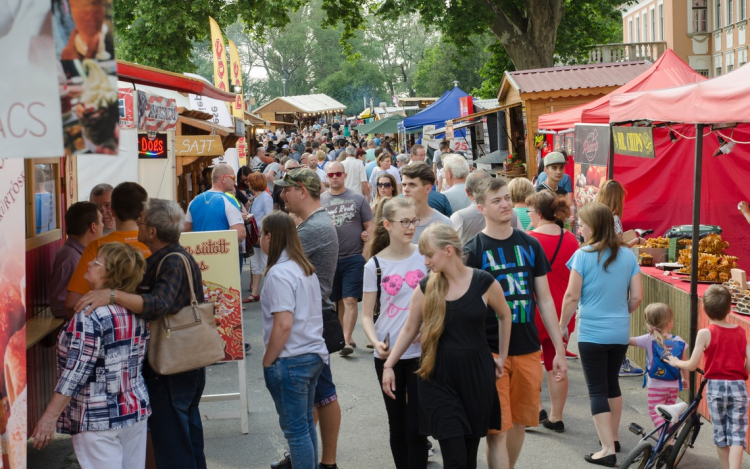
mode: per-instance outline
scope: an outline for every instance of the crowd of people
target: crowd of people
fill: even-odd
[[[51,295],[53,313],[68,320],[58,338],[58,380],[54,396],[32,435],[38,449],[47,444],[55,431],[70,434],[81,467],[144,467],[148,425],[158,468],[206,468],[199,403],[205,384],[205,368],[160,376],[148,365],[149,322],[174,313],[203,295],[200,269],[178,241],[183,231],[235,230],[240,247],[240,271],[249,262],[251,271],[246,303],[259,302],[263,317],[263,375],[290,450],[271,468],[336,469],[337,442],[342,416],[331,365],[332,353],[345,357],[359,352],[353,336],[362,302],[361,326],[369,342],[388,420],[390,451],[397,469],[426,468],[433,447],[428,435],[439,442],[444,468],[476,468],[480,440],[485,437],[488,468],[514,468],[523,447],[526,428],[541,425],[553,432],[564,432],[563,412],[568,390],[568,337],[577,327],[580,358],[600,447],[583,458],[593,465],[616,467],[622,399],[618,378],[635,368],[624,356],[629,345],[648,350],[648,371],[660,357],[651,353],[653,344],[684,342],[670,333],[674,320],[668,305],[652,304],[645,307],[646,335],[630,338],[630,316],[641,304],[643,295],[638,261],[622,239],[623,189],[615,180],[604,181],[598,200],[579,209],[576,218],[580,238],[563,227],[572,220],[572,185],[565,178],[566,154],[548,153],[537,186],[524,177],[506,181],[474,167],[444,141],[428,161],[426,147],[417,143],[398,155],[396,142],[384,135],[361,136],[347,128],[317,125],[288,136],[279,131],[265,135],[252,160],[238,170],[220,163],[204,173],[203,188],[184,212],[176,202],[151,198],[138,183],[100,184],[91,191],[90,201],[73,204],[66,213],[67,240],[55,262]],[[722,467],[738,467],[745,441],[750,351],[742,334],[723,320],[728,310],[725,288],[712,286],[704,303],[712,325],[698,335],[698,346],[689,361],[681,352],[666,360],[670,366],[693,370],[705,352],[715,436]],[[655,405],[674,403],[685,376],[666,380],[648,374],[648,412],[656,426],[662,422]],[[549,414],[541,403],[541,389],[546,375],[550,397]],[[328,332],[332,320],[344,338],[335,344]],[[187,268],[175,253],[186,254],[193,268]],[[728,402],[745,401],[738,413]],[[322,447],[318,454],[318,425]]]

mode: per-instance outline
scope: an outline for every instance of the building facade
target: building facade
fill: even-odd
[[[623,42],[631,44],[636,43],[665,42],[675,53],[695,70],[707,77],[715,77],[731,71],[747,62],[748,39],[746,33],[748,4],[750,0],[642,0],[623,9]]]

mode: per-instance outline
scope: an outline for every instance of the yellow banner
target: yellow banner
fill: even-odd
[[[211,39],[213,56],[214,72],[214,85],[218,88],[224,91],[229,91],[229,78],[226,60],[226,51],[221,31],[218,25],[213,18],[209,17],[211,34]]]
[[[237,48],[233,41],[228,39],[228,45],[230,61],[230,73],[233,89],[231,91],[237,93],[232,108],[232,116],[242,119],[244,118],[244,106],[242,90],[242,81],[241,66]],[[233,88],[239,86],[239,89]]]
[[[235,361],[244,359],[244,349],[242,327],[241,291],[239,265],[239,245],[236,231],[232,230],[225,231],[201,232],[184,232],[180,237],[180,242],[189,254],[193,255],[201,270],[204,291],[204,295],[208,300],[216,303],[215,315],[219,331],[225,345],[225,356],[224,361]]]

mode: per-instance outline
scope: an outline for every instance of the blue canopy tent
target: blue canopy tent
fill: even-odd
[[[456,86],[445,92],[440,98],[427,108],[420,112],[403,120],[398,126],[408,131],[419,128],[427,125],[435,125],[437,128],[444,127],[446,120],[460,117],[459,98],[469,96],[469,95]]]

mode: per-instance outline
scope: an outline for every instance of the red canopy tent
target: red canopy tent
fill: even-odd
[[[750,253],[750,234],[744,219],[737,210],[737,202],[747,198],[746,186],[750,176],[750,98],[750,68],[746,65],[724,76],[676,88],[615,95],[611,100],[611,123],[631,123],[645,120],[664,127],[653,129],[655,161],[647,165],[641,158],[615,156],[613,165],[619,181],[629,190],[638,195],[626,204],[629,212],[625,219],[652,211],[660,211],[666,222],[685,223],[674,216],[687,217],[685,197],[691,174],[693,182],[693,200],[692,213],[693,239],[698,239],[700,222],[720,225],[724,230],[723,237],[731,244],[730,253],[740,257],[740,263],[747,264]],[[691,344],[695,343],[698,319],[697,273],[698,243],[692,243],[691,307],[690,334]],[[665,204],[660,198],[664,193],[664,186],[682,195],[683,202]],[[730,154],[717,154],[719,139],[736,144]],[[689,154],[691,146],[695,150],[693,167],[683,155]],[[653,184],[660,176],[662,184]],[[733,123],[728,126],[716,123]]]
[[[610,99],[617,94],[666,88],[703,81],[707,79],[696,72],[677,56],[672,50],[668,49],[651,67],[640,75],[611,93],[591,102],[563,111],[545,114],[539,117],[538,124],[539,129],[558,131],[573,128],[576,123],[595,123],[608,124],[610,120]]]

